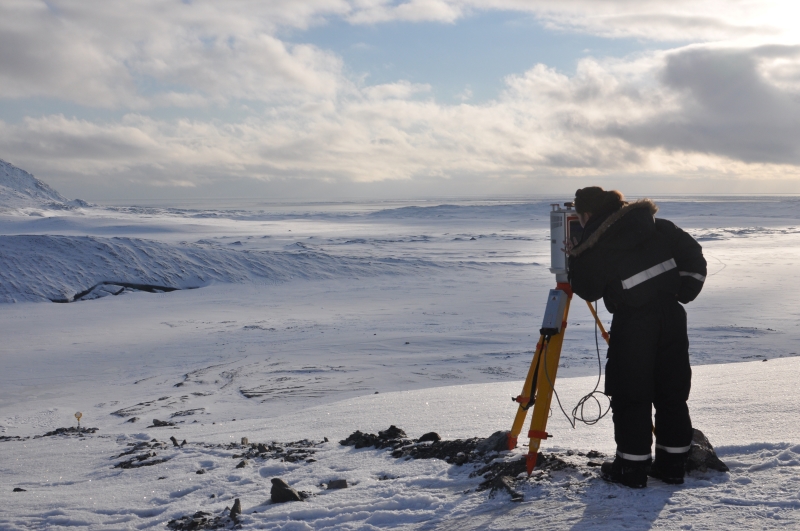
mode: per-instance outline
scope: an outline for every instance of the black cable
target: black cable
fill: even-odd
[[[578,403],[572,411],[572,418],[568,415],[561,404],[560,399],[553,383],[549,376],[549,372],[547,368],[547,357],[546,357],[548,342],[543,353],[545,357],[545,366],[544,368],[546,376],[556,397],[559,407],[574,430],[578,421],[588,425],[594,425],[607,415],[610,409],[610,400],[606,394],[598,389],[602,374],[602,363],[599,350],[598,329],[597,321],[595,319],[595,337],[598,365],[598,378],[593,391],[581,398]],[[590,400],[594,400],[600,413],[596,418],[586,418],[584,412],[585,405]],[[605,411],[596,395],[603,395],[609,402],[609,404]],[[596,301],[595,303],[595,314],[597,309]]]
[[[534,405],[536,396],[535,397],[538,379],[539,368],[541,364],[541,357],[546,350],[547,342],[549,341],[549,337],[545,336],[542,341],[537,352],[538,356],[535,355],[536,362],[536,366],[532,377],[528,403],[526,405],[522,405],[522,408],[527,411],[530,407]]]

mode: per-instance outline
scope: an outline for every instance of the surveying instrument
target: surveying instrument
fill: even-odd
[[[511,431],[508,436],[508,449],[513,450],[517,445],[517,441],[529,409],[533,408],[529,433],[529,450],[526,458],[527,474],[531,475],[536,464],[541,441],[552,436],[545,431],[549,413],[570,305],[573,293],[569,282],[568,273],[569,264],[565,242],[572,241],[574,237],[579,240],[583,230],[577,213],[573,208],[574,204],[570,202],[562,204],[551,204],[550,221],[551,273],[556,274],[556,287],[549,292],[539,339],[521,394],[511,400],[519,404]],[[603,337],[607,344],[610,338],[591,303],[586,301]]]

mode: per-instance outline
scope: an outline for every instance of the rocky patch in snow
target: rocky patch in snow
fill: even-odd
[[[241,511],[239,499],[236,499],[233,509],[225,508],[220,515],[215,516],[208,512],[198,511],[193,514],[170,520],[167,524],[167,528],[177,531],[211,530],[224,529],[238,529],[242,528],[234,511],[238,504],[240,513]]]
[[[97,432],[99,428],[88,428],[70,427],[66,428],[62,427],[39,436],[39,435],[33,437],[36,438],[42,437],[63,436],[69,436],[73,435],[78,436],[84,436],[88,434],[92,434]]]

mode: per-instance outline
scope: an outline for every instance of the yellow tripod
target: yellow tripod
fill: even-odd
[[[519,406],[511,431],[508,436],[508,447],[510,451],[516,447],[517,441],[529,409],[533,406],[533,410],[529,433],[529,450],[526,460],[528,476],[532,473],[536,463],[539,448],[542,440],[551,436],[545,430],[550,410],[550,406],[567,323],[569,308],[573,293],[569,284],[565,282],[558,282],[556,288],[550,292],[541,334],[521,394],[513,399]],[[604,339],[608,343],[609,337],[592,305],[586,301]]]

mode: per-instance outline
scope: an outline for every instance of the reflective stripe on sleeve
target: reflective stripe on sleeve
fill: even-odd
[[[677,267],[677,265],[674,259],[671,259],[656,265],[632,276],[628,279],[622,280],[622,285],[624,289],[630,289],[648,280]]]
[[[705,281],[706,277],[697,273],[690,272],[684,271],[680,271],[679,274],[681,276],[688,276],[696,279],[701,282]]]
[[[686,453],[690,451],[691,445],[683,447],[668,447],[660,444],[656,444],[656,448],[664,451],[671,454],[677,454]]]
[[[651,454],[637,455],[624,453],[618,450],[617,449],[616,455],[624,459],[631,461],[645,461],[651,459]]]

